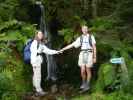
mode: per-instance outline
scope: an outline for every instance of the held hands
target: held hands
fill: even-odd
[[[64,51],[64,49],[62,49],[59,51],[63,53]]]
[[[57,51],[57,54],[62,54],[64,51],[64,49],[60,49],[62,50]]]
[[[60,54],[64,52],[59,51],[58,50],[56,54]]]

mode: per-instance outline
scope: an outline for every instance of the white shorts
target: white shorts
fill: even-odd
[[[81,66],[85,66],[86,64],[86,67],[90,68],[93,67],[93,52],[85,51],[81,51],[79,55],[78,65],[81,67]]]

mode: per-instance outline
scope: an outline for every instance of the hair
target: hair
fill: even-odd
[[[86,24],[84,24],[80,26],[82,27],[81,28],[84,26],[86,26],[88,29],[88,33],[91,34],[92,32],[91,31]],[[82,31],[81,30],[81,32],[82,32]]]
[[[42,31],[39,30],[35,32],[35,36],[34,39],[40,42],[43,42],[45,39],[44,35]],[[43,37],[40,41],[38,37],[38,36],[38,32],[41,32],[43,35]]]

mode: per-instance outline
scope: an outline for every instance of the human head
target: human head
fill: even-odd
[[[44,39],[44,35],[42,31],[37,31],[35,35],[35,39],[38,41],[43,41]]]
[[[81,28],[83,34],[88,34],[89,31],[87,26],[86,25],[82,25]]]

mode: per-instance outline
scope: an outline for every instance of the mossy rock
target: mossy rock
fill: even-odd
[[[108,63],[103,64],[101,65],[99,70],[98,73],[98,79],[96,83],[96,90],[102,91],[106,86],[110,85],[114,82],[115,78],[115,67]]]

